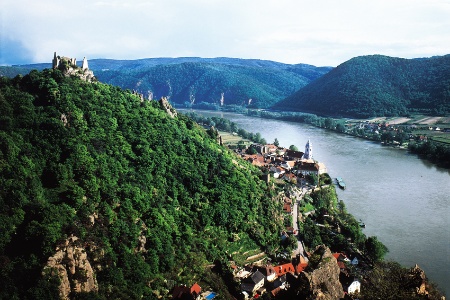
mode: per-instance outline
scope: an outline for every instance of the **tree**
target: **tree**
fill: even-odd
[[[373,262],[377,262],[382,261],[384,257],[388,252],[388,250],[386,246],[380,242],[376,236],[370,236],[365,242],[366,254],[372,261]]]
[[[247,153],[253,155],[258,153],[256,149],[252,146],[247,149]]]
[[[341,133],[345,132],[345,126],[342,122],[338,122],[336,125],[336,131],[341,132]]]
[[[278,147],[279,146],[279,142],[277,138],[276,137],[273,143],[274,145]]]
[[[294,145],[290,145],[289,148],[290,150],[294,151],[298,151],[298,148]]]
[[[319,179],[317,175],[315,174],[310,174],[306,176],[306,178],[311,185],[316,186],[319,184]]]

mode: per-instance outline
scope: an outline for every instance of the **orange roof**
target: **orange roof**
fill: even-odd
[[[295,272],[294,265],[293,267],[292,263],[288,263],[286,264],[285,264],[277,266],[274,267],[276,273],[278,277],[283,275],[287,273],[293,273]]]
[[[196,295],[199,295],[201,291],[201,287],[196,283],[191,287],[190,292],[192,294],[196,293]]]
[[[308,265],[308,263],[302,263],[298,264],[295,268],[295,272],[298,274],[302,272],[303,272],[303,271]]]

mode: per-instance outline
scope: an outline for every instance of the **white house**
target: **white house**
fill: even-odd
[[[351,294],[360,293],[361,284],[358,280],[354,280],[356,281],[353,281],[350,285],[347,290],[348,294]]]
[[[241,285],[241,289],[248,292],[252,294],[254,293],[264,285],[264,281],[265,277],[260,271],[257,271],[242,281]]]

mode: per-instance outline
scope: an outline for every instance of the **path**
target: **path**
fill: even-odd
[[[298,234],[299,230],[298,229],[298,204],[303,197],[306,193],[307,191],[304,189],[302,189],[301,193],[294,198],[296,198],[294,203],[293,212],[293,226],[295,235],[297,239],[297,249],[293,251],[292,256],[292,257],[296,257],[299,254],[304,257],[307,262],[308,260],[306,256],[302,241],[301,240]]]

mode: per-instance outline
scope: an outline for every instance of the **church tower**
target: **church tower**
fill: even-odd
[[[309,139],[308,140],[308,141],[305,147],[305,151],[303,156],[304,157],[302,158],[306,160],[313,159],[312,149],[312,145]]]

